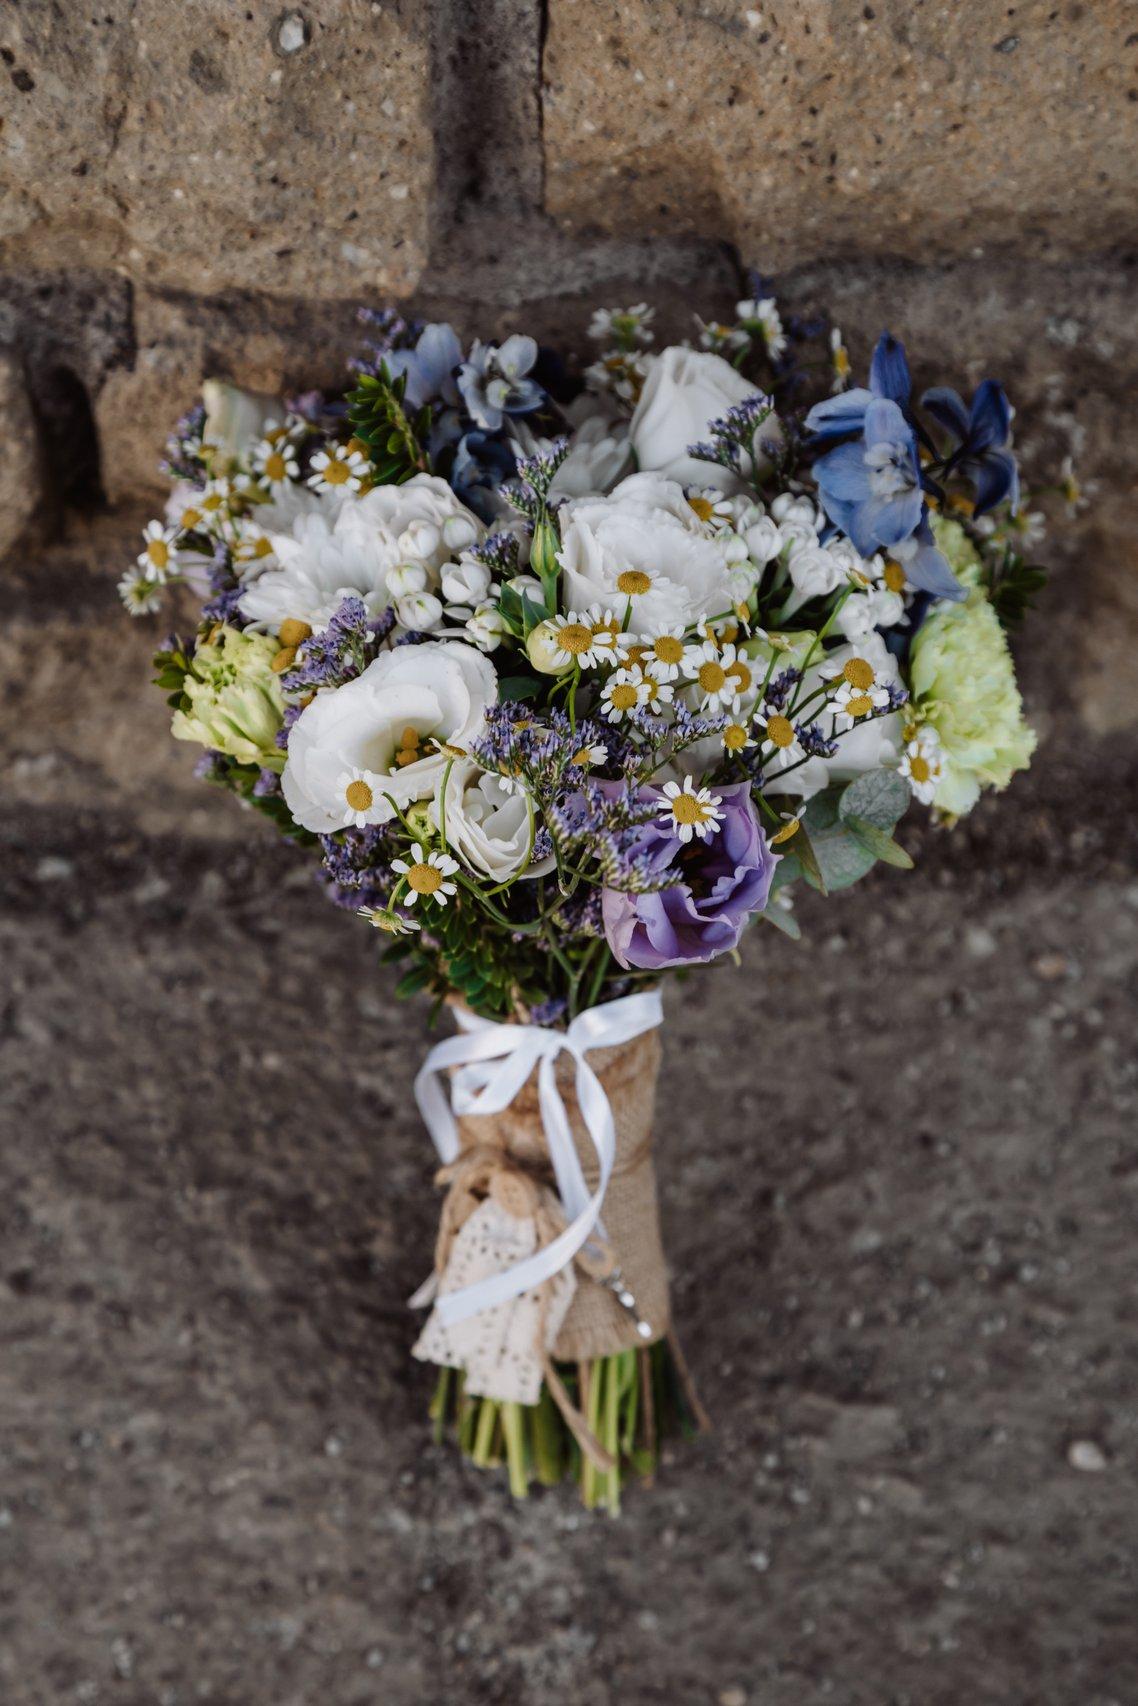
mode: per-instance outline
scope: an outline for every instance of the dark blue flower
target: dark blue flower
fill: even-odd
[[[904,345],[890,333],[883,332],[875,348],[871,363],[869,388],[859,387],[817,403],[807,415],[803,426],[821,443],[864,430],[866,412],[874,400],[883,399],[896,404],[903,412],[907,411],[911,392],[911,381]]]
[[[1014,512],[1019,502],[1019,479],[1015,457],[1007,447],[1010,435],[1011,409],[1004,390],[996,381],[987,379],[977,388],[969,410],[957,392],[947,387],[935,387],[923,393],[921,404],[948,433],[957,445],[945,463],[945,473],[958,472],[971,481],[976,490],[975,514],[983,514],[1008,497]]]
[[[504,483],[515,476],[515,452],[500,438],[485,431],[473,430],[463,435],[456,447],[449,482],[458,497],[485,521],[492,521],[500,512],[501,506],[495,503],[492,495]]]

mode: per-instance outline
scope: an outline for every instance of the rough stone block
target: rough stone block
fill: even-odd
[[[5,449],[0,461],[0,559],[19,541],[34,516],[40,496],[40,461],[36,425],[29,398],[22,364],[13,352],[0,348],[0,441]]]
[[[1086,5],[1033,0],[1010,9],[975,0],[919,8],[907,0],[876,0],[875,6],[808,0],[750,7],[727,0],[551,1],[545,63],[546,208],[573,230],[731,238],[748,262],[767,269],[798,265],[827,254],[894,255],[922,261],[1008,246],[1067,255],[1132,241],[1138,226],[1138,103],[1133,99],[1135,18],[1125,0]]]
[[[80,252],[85,265],[122,268],[141,281],[205,293],[237,287],[319,298],[411,290],[424,264],[433,157],[427,110],[428,55],[421,7],[396,1],[324,0],[318,8],[284,10],[201,0],[187,6],[147,0],[111,11],[25,0],[5,10],[0,36],[5,117],[0,165],[0,267],[69,266]]]

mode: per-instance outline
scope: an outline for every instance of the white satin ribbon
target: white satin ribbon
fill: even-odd
[[[601,1209],[615,1160],[615,1128],[610,1101],[586,1057],[589,1050],[621,1045],[662,1023],[662,997],[654,989],[594,1007],[579,1015],[565,1031],[491,1021],[457,1008],[456,1015],[463,1032],[434,1046],[416,1077],[414,1088],[419,1107],[443,1164],[456,1160],[461,1147],[455,1115],[493,1115],[509,1107],[537,1065],[540,1112],[553,1169],[567,1225],[548,1245],[498,1274],[434,1299],[441,1322],[450,1326],[538,1286],[568,1265],[600,1225]],[[580,1163],[568,1115],[556,1081],[556,1059],[564,1050],[576,1061],[576,1096],[582,1119],[596,1154],[600,1174],[596,1189],[590,1194]],[[428,1302],[436,1290],[429,1280],[411,1300],[412,1305]],[[449,1068],[456,1068],[451,1077],[449,1102],[442,1079]]]

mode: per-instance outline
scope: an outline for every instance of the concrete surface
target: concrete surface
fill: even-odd
[[[951,837],[904,830],[921,866],[800,907],[806,943],[756,934],[740,971],[720,968],[672,993],[658,1150],[677,1318],[716,1433],[670,1454],[652,1491],[632,1490],[620,1522],[583,1513],[566,1490],[512,1505],[504,1485],[428,1442],[428,1375],[408,1357],[415,1325],[403,1302],[428,1260],[434,1216],[428,1143],[411,1102],[411,1078],[426,1044],[421,1008],[396,1005],[371,934],[319,898],[303,860],[225,799],[187,781],[193,754],[163,741],[161,697],[142,684],[157,626],[127,625],[112,603],[126,523],[112,517],[1,589],[0,1028],[0,1699],[4,1706],[491,1706],[1129,1706],[1138,1696],[1134,1216],[1138,1175],[1133,1028],[1138,932],[1133,753],[1070,715],[1061,660],[1072,630],[1062,593],[1029,645],[1028,696],[1046,734],[1033,771]]]

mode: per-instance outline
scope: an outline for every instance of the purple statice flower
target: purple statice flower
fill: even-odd
[[[838,749],[838,741],[827,736],[819,722],[800,723],[795,726],[795,732],[806,756],[828,759],[834,756]]]
[[[161,471],[171,479],[188,481],[199,487],[205,484],[206,472],[202,463],[202,435],[205,419],[205,406],[199,403],[184,415],[177,423],[166,444],[166,455],[160,465]]]
[[[230,623],[240,616],[240,600],[243,589],[239,586],[234,586],[216,593],[202,608],[202,617],[208,620]]]
[[[356,909],[363,907],[385,908],[398,881],[388,862],[393,849],[389,826],[370,825],[360,829],[352,828],[319,837],[323,857],[319,876],[335,905]]]
[[[395,623],[395,611],[389,606],[379,617],[371,618],[362,600],[353,594],[343,599],[325,628],[302,642],[293,668],[281,678],[286,691],[297,692],[319,687],[340,685],[358,676],[374,656],[379,643],[389,634]]]
[[[275,737],[275,743],[278,748],[287,752],[290,732],[302,713],[304,707],[300,705],[285,705],[282,724]]]
[[[752,456],[755,433],[771,414],[774,406],[771,398],[760,391],[731,406],[723,416],[708,423],[709,440],[688,446],[688,454],[698,459],[718,463],[736,473],[743,469],[743,456]]]
[[[530,1022],[535,1025],[546,1027],[555,1026],[565,1015],[568,1003],[564,997],[557,996],[535,1005],[530,1012]]]
[[[909,691],[896,682],[890,684],[888,688],[889,698],[886,710],[890,712],[898,710],[908,702],[910,697]]]
[[[516,535],[499,531],[490,535],[480,543],[469,548],[467,555],[490,570],[492,575],[499,578],[507,579],[518,573],[519,541]]]
[[[268,798],[278,794],[280,790],[280,781],[278,773],[274,770],[262,767],[252,790],[253,796],[257,798]]]
[[[224,754],[208,748],[196,761],[193,770],[194,777],[201,780],[216,781],[223,777],[228,766]]]
[[[751,800],[749,783],[724,786],[717,790],[721,820],[707,838],[682,843],[661,811],[668,804],[662,790],[648,788],[642,792],[657,810],[652,822],[641,829],[637,856],[660,874],[675,874],[679,880],[651,892],[631,892],[607,886],[601,891],[605,934],[612,952],[622,966],[658,971],[670,966],[707,962],[736,947],[747,921],[766,907],[777,858],[766,841]]]
[[[793,689],[801,679],[801,671],[793,668],[787,668],[776,674],[768,684],[765,691],[764,702],[769,709],[778,712],[784,712]]]

